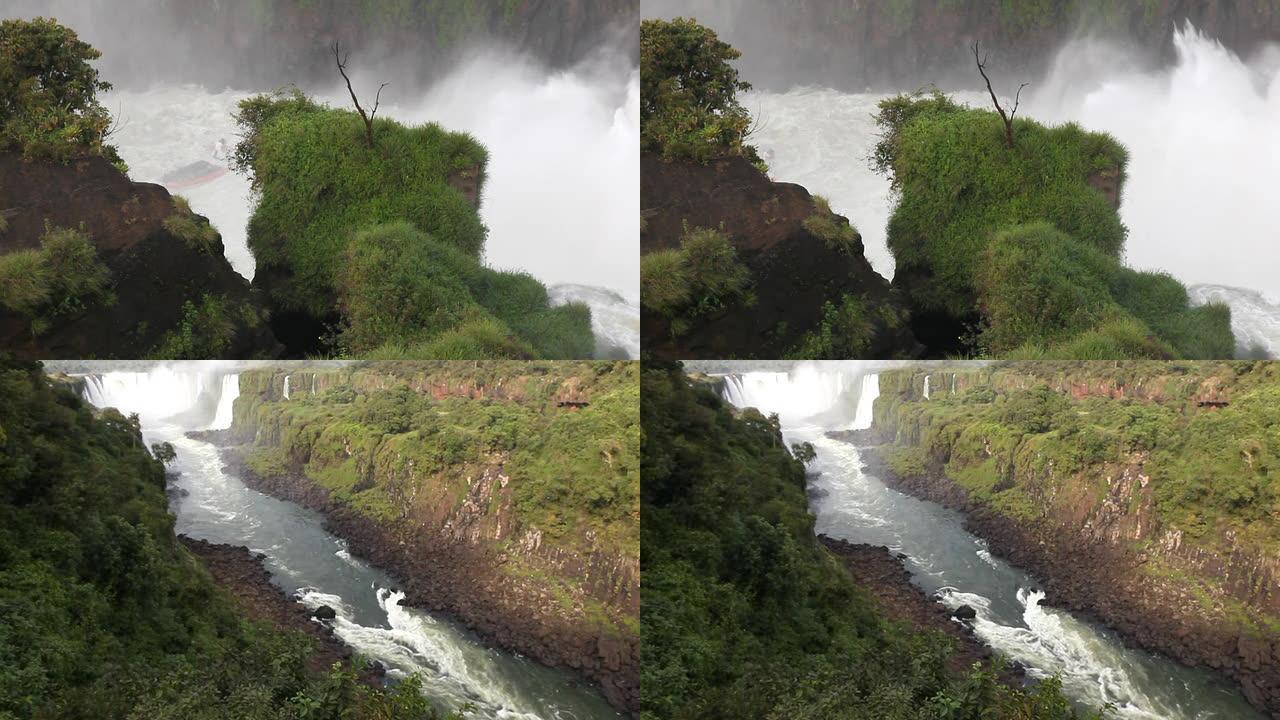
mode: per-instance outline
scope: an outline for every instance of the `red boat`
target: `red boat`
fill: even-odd
[[[228,168],[201,160],[179,168],[163,176],[161,183],[170,190],[181,190],[206,184],[221,177],[229,172]]]

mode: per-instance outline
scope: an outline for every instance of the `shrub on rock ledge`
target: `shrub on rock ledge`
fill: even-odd
[[[488,152],[468,134],[447,131],[433,122],[413,128],[383,117],[375,120],[375,148],[366,148],[364,122],[356,112],[328,108],[296,92],[253,97],[241,102],[238,120],[245,137],[235,150],[234,166],[249,175],[260,197],[249,224],[249,244],[261,271],[273,278],[269,290],[274,305],[323,317],[333,310],[334,276],[343,263],[346,245],[357,230],[380,222],[403,221],[430,235],[438,243],[456,249],[476,260],[481,257],[487,232],[479,217],[478,210]]]

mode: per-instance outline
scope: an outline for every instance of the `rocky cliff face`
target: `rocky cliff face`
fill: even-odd
[[[693,16],[716,29],[724,40],[747,52],[738,64],[744,76],[760,87],[786,88],[797,84],[826,86],[847,90],[916,88],[931,84],[973,86],[975,75],[969,47],[976,40],[993,51],[993,63],[1020,70],[1027,80],[1044,74],[1058,49],[1077,31],[1112,38],[1126,47],[1140,49],[1156,60],[1172,57],[1172,29],[1188,21],[1233,50],[1247,56],[1266,43],[1280,41],[1280,3],[1268,0],[1153,0],[1149,2],[1095,2],[1091,0],[1055,0],[1051,2],[920,2],[916,0],[804,0],[788,3],[770,3],[757,0],[645,0],[644,17]]]
[[[694,318],[687,330],[674,337],[669,319],[642,308],[642,342],[646,353],[656,359],[782,357],[793,351],[805,335],[821,325],[826,302],[839,305],[844,296],[858,297],[869,310],[873,329],[865,357],[912,357],[921,350],[906,328],[905,313],[887,281],[876,273],[865,258],[860,236],[848,251],[835,247],[806,228],[805,222],[819,211],[808,191],[798,185],[774,182],[743,158],[726,158],[708,163],[666,162],[654,154],[643,154],[641,169],[642,254],[679,246],[685,228],[721,228],[751,273],[753,303],[740,304]],[[837,223],[846,223],[843,217],[834,216]]]
[[[437,464],[434,459],[443,439],[420,427],[403,434],[368,433],[366,428],[347,420],[319,422],[314,418],[331,388],[349,389],[358,396],[404,387],[440,403],[440,413],[462,412],[460,402],[524,406],[551,420],[586,411],[606,392],[588,374],[512,362],[508,368],[474,372],[415,364],[400,373],[367,367],[297,372],[259,371],[243,373],[233,426],[220,440],[240,444],[228,449],[226,457],[253,488],[324,512],[331,530],[348,540],[353,551],[399,576],[410,604],[453,614],[492,642],[550,664],[575,670],[596,683],[615,708],[635,712],[639,709],[639,555],[618,528],[579,517],[571,523],[537,521],[521,506],[520,483],[528,481],[519,468],[518,448],[496,448],[479,441],[453,452],[468,459]],[[627,372],[623,367],[585,364],[602,372]],[[280,458],[278,464],[262,462],[263,456]],[[620,462],[617,449],[604,449]]]
[[[1163,433],[1195,433],[1205,426],[1197,416],[1211,413],[1236,428],[1235,444],[1256,463],[1250,429],[1226,417],[1277,383],[1270,369],[1246,363],[1146,364],[1093,367],[1089,364],[1044,363],[931,373],[906,370],[883,373],[873,432],[858,439],[885,442],[867,455],[877,475],[903,491],[966,511],[968,528],[989,541],[993,550],[1047,580],[1047,601],[1095,616],[1142,647],[1166,654],[1184,663],[1216,669],[1236,681],[1252,704],[1280,718],[1280,559],[1274,551],[1274,520],[1244,521],[1246,509],[1223,513],[1213,510],[1207,497],[1192,503],[1204,521],[1194,525],[1175,511],[1168,484],[1178,481],[1168,454],[1181,445],[1169,438],[1135,448],[1121,432],[1115,450],[1104,447],[1082,461],[1077,447],[1088,444],[1085,434],[1063,437],[1060,431],[1008,435],[974,397],[990,389],[994,402],[1007,404],[1027,390],[1045,386],[1069,400],[1071,411],[1094,418],[1095,429],[1106,430],[1112,409],[1146,405],[1172,409],[1172,416],[1124,411],[1126,418],[1176,417]],[[923,396],[925,374],[930,380],[929,401]],[[1269,499],[1256,499],[1264,516]]]
[[[187,301],[199,306],[207,295],[223,307],[229,337],[221,358],[275,357],[282,350],[267,326],[264,311],[246,280],[234,272],[224,256],[221,239],[216,237],[206,250],[195,247],[165,227],[165,221],[179,211],[168,191],[157,185],[133,182],[103,158],[91,157],[65,164],[24,160],[15,153],[0,154],[0,205],[9,226],[0,236],[0,253],[39,248],[46,226],[84,229],[110,273],[114,302],[99,302],[75,312],[59,314],[47,328],[33,335],[29,318],[0,309],[0,344],[20,358],[141,358],[153,355],[169,332],[181,332]]]

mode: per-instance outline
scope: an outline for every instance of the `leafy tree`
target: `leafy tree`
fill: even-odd
[[[817,454],[813,445],[809,442],[798,443],[792,444],[791,448],[792,456],[807,466],[816,460]]]
[[[152,444],[151,449],[153,457],[166,465],[174,461],[177,456],[176,451],[171,443],[166,442]]]
[[[641,23],[641,144],[643,151],[660,153],[666,159],[688,159],[705,162],[716,157],[737,155],[760,163],[756,150],[745,142],[753,125],[750,115],[737,99],[737,92],[749,90],[751,85],[739,79],[738,71],[729,63],[742,54],[718,38],[715,32],[691,19],[677,18],[671,21],[646,20]]]
[[[0,146],[18,147],[27,158],[41,157],[65,160],[85,154],[102,156],[119,165],[124,166],[114,147],[105,144],[111,125],[110,115],[97,99],[97,93],[112,88],[90,63],[102,54],[80,39],[75,32],[51,19],[37,18],[31,21],[11,20],[0,22]]]

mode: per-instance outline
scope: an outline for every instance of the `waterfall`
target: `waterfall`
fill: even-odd
[[[290,397],[290,375],[286,375],[283,386],[283,398],[287,401]]]
[[[930,377],[927,373],[924,378],[923,393],[923,398],[926,400],[930,399]]]
[[[857,408],[851,429],[870,429],[873,422],[873,409],[874,401],[879,397],[879,374],[872,373],[863,376],[862,386],[859,395]]]
[[[126,414],[137,414],[144,419],[153,421],[162,420],[195,408],[206,394],[206,373],[160,365],[147,372],[110,372],[99,375],[89,375],[86,387],[88,400],[97,407],[113,407]],[[206,397],[211,403],[216,398]]]
[[[210,428],[215,430],[228,429],[232,426],[234,401],[239,395],[239,374],[228,374],[223,377],[217,410]]]

